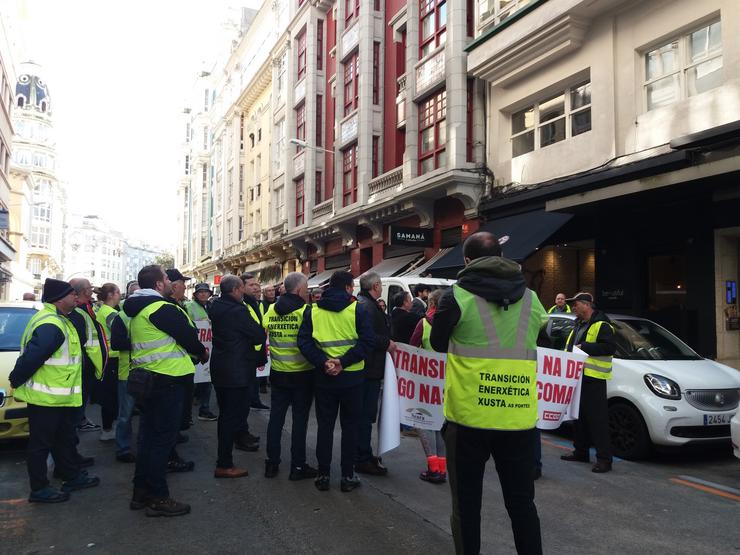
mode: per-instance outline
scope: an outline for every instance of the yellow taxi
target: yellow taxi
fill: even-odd
[[[42,309],[43,305],[39,302],[20,301],[16,302],[0,302],[0,439],[23,438],[28,436],[28,427],[26,403],[14,399],[8,377],[13,368],[19,355],[21,338],[30,319],[37,311]]]

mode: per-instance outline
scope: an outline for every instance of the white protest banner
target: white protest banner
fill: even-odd
[[[256,374],[257,378],[267,377],[270,375],[271,361],[269,357],[270,353],[269,348],[269,339],[265,346],[267,355],[267,363],[263,366],[257,367]]]
[[[206,320],[198,320],[194,322],[198,331],[198,337],[200,342],[208,349],[209,353],[212,351],[212,331],[210,321]],[[195,371],[194,382],[197,383],[211,382],[210,369],[210,363],[206,362],[205,364],[199,363],[195,365]]]
[[[580,394],[583,370],[586,354],[566,352],[552,349],[538,348],[537,353],[538,358],[537,362],[538,374],[537,388],[538,400],[538,418],[537,429],[549,430],[558,428],[563,421],[577,419],[580,400]]]
[[[444,423],[443,408],[443,401],[446,355],[413,347],[407,344],[397,343],[397,349],[394,355],[394,360],[398,378],[398,393],[400,400],[400,423],[420,429],[439,431]]]
[[[399,397],[397,388],[392,385],[396,383],[396,371],[391,356],[386,352],[384,384],[382,395],[381,408],[378,437],[378,454],[379,456],[399,446],[400,440]]]

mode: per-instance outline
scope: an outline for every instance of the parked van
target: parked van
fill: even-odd
[[[392,301],[398,293],[405,291],[409,292],[413,298],[415,287],[420,284],[427,285],[432,291],[439,288],[447,289],[453,285],[457,280],[449,279],[416,276],[380,277],[384,288],[381,297],[386,303],[389,313],[392,309]],[[354,279],[354,294],[357,295],[360,289],[359,283],[359,279]]]

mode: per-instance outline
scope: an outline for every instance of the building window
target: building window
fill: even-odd
[[[208,133],[208,129],[207,127],[203,127],[203,149],[206,150],[208,149],[208,138],[209,140]]]
[[[353,19],[359,17],[360,4],[360,0],[345,0],[345,26],[348,26]]]
[[[301,178],[295,181],[296,201],[296,226],[303,225],[305,221],[304,217],[305,211],[305,204],[304,181],[302,176]]]
[[[373,44],[373,55],[372,92],[373,104],[377,105],[379,102],[379,91],[380,85],[379,83],[380,79],[379,75],[380,71],[380,43],[376,41]]]
[[[261,128],[259,128],[257,134],[257,141],[258,143],[261,142]]]
[[[322,172],[318,170],[315,174],[315,191],[314,204],[317,205],[322,202]]]
[[[189,121],[187,124],[186,122],[186,137],[185,142],[188,143],[190,142],[191,128]]]
[[[244,236],[244,217],[239,215],[238,220],[238,239],[239,241],[243,240]]]
[[[301,141],[305,141],[306,135],[305,130],[305,101],[296,109],[296,138]],[[303,149],[303,147],[297,144],[296,152],[301,152]]]
[[[358,93],[359,69],[359,55],[355,52],[347,61],[344,65],[344,116],[348,115],[358,107],[358,102],[359,98]]]
[[[442,90],[421,103],[419,110],[420,127],[419,134],[419,173],[423,174],[434,169],[446,166],[446,91]]]
[[[316,146],[322,146],[322,130],[323,116],[322,103],[323,99],[322,95],[317,95],[316,106]]]
[[[682,99],[702,93],[720,86],[723,80],[723,65],[721,31],[721,23],[717,21],[650,51],[645,54],[645,92],[648,111],[660,107],[672,104]]]
[[[208,168],[207,164],[202,164],[202,182],[204,190],[206,189],[208,178]]]
[[[305,76],[306,72],[306,41],[307,39],[305,27],[298,36],[296,40],[297,44],[297,80],[301,80]]]
[[[253,149],[255,145],[255,137],[254,133],[250,133],[249,135],[250,141],[250,149]]]
[[[466,116],[466,159],[469,163],[473,161],[473,122],[474,100],[474,80],[470,78],[467,82]]]
[[[591,95],[590,82],[584,82],[567,89],[556,95],[517,112],[512,115],[512,156],[515,157],[537,149],[542,148],[591,130]]]
[[[204,91],[204,111],[207,111],[209,106],[209,91],[210,90],[206,89]]]
[[[323,20],[318,20],[317,23],[317,69],[322,71],[323,67]]]
[[[285,53],[280,56],[278,60],[277,73],[277,96],[279,99],[282,95],[285,88],[285,78],[287,63],[287,58],[286,60],[287,53]]]
[[[186,155],[185,157],[185,161],[184,165],[185,167],[184,169],[185,175],[189,175],[190,171],[190,159],[189,155]]]
[[[240,150],[244,150],[244,124],[245,118],[244,113],[240,114],[240,130],[239,134],[240,142]]]
[[[281,119],[276,125],[275,130],[275,140],[276,150],[274,158],[274,165],[276,170],[280,170],[282,168],[283,154],[285,147],[285,119]]]
[[[342,207],[349,206],[357,201],[357,145],[356,143],[351,146],[342,152],[343,156],[343,188]]]
[[[379,159],[379,136],[373,136],[372,139],[372,169],[371,167],[372,178],[378,177]]]
[[[420,58],[424,58],[439,46],[444,44],[446,40],[446,21],[447,11],[446,0],[422,0],[420,7]]]

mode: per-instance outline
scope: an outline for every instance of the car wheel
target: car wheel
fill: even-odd
[[[614,403],[609,408],[609,426],[611,445],[615,455],[625,459],[642,459],[649,455],[652,445],[644,420],[638,410],[632,406],[625,403]]]

